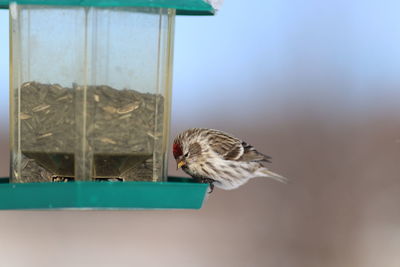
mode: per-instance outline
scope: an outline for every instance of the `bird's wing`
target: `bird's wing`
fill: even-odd
[[[237,160],[246,161],[263,161],[271,163],[271,157],[267,155],[261,153],[257,151],[254,147],[250,145],[245,142],[242,142],[242,145],[244,149],[243,155]]]
[[[235,160],[239,159],[242,155],[244,151],[243,147],[240,140],[225,133],[220,131],[214,130],[210,130],[212,131],[208,131],[208,143],[211,150],[220,155],[223,159],[230,160]]]
[[[209,136],[209,145],[212,150],[218,154],[224,159],[227,160],[250,161],[265,161],[270,162],[270,157],[259,152],[252,146],[240,140],[225,133],[219,131]]]

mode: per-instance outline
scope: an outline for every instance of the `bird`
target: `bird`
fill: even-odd
[[[186,173],[201,183],[207,183],[211,186],[209,193],[213,192],[214,186],[226,190],[230,190],[238,188],[252,178],[259,177],[267,177],[285,183],[287,182],[287,178],[269,170],[264,165],[264,163],[271,163],[271,157],[259,152],[251,145],[225,132],[216,129],[200,128],[190,128],[178,134],[173,141],[173,155],[177,164],[177,169],[181,168]]]

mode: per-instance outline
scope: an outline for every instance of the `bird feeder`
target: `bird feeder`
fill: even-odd
[[[11,171],[9,181],[0,186],[0,209],[37,208],[200,208],[207,186],[178,179],[167,179],[167,157],[170,117],[174,24],[176,14],[211,15],[215,12],[210,4],[201,0],[84,0],[17,0],[12,2],[0,1],[1,6],[9,7],[10,19],[10,85]]]

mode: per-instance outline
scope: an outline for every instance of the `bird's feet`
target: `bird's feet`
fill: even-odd
[[[202,178],[201,181],[201,183],[208,183],[210,187],[210,191],[207,193],[211,194],[212,193],[214,188],[214,182],[216,181],[210,178]]]

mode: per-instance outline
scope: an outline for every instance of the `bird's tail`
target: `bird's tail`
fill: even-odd
[[[288,178],[285,177],[273,172],[268,170],[269,169],[263,168],[262,173],[265,174],[265,177],[270,178],[283,183],[287,183],[288,182]]]

